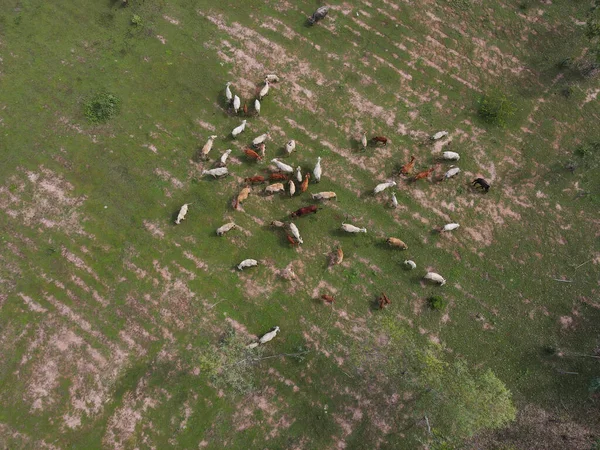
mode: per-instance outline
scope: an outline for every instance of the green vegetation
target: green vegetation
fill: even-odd
[[[93,96],[85,105],[85,117],[92,123],[102,123],[106,122],[117,115],[119,109],[120,101],[115,95],[106,92],[102,92]]]
[[[431,309],[440,311],[446,308],[447,302],[442,298],[444,297],[439,296],[435,295],[437,296],[432,296],[428,298],[428,304]]]
[[[516,105],[512,99],[504,93],[497,91],[492,91],[481,96],[478,100],[478,116],[485,122],[492,125],[496,125],[504,128],[515,115],[516,109]]]

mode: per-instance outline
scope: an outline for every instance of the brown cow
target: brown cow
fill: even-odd
[[[382,293],[378,300],[380,310],[381,309],[383,309],[386,305],[391,304],[391,302],[385,293]]]
[[[326,294],[324,294],[320,297],[324,300],[329,303],[334,303],[335,301],[335,300],[333,296]]]
[[[289,243],[293,246],[297,246],[298,244],[298,243],[294,237],[288,234],[286,234],[286,237]]]
[[[291,213],[291,217],[293,218],[298,217],[312,213],[316,214],[317,210],[318,210],[317,205],[311,205],[309,206],[303,207]]]
[[[400,172],[405,175],[411,173],[414,167],[415,161],[415,157],[413,156],[411,156],[411,158],[410,162],[406,164],[401,168]]]
[[[413,178],[413,181],[415,181],[429,177],[434,170],[433,166],[432,168],[428,169],[428,170],[417,173]]]
[[[262,160],[262,155],[261,157],[258,153],[251,149],[245,149],[244,152],[247,157],[256,161],[258,161]]]
[[[310,174],[306,173],[305,176],[300,188],[300,191],[303,193],[308,189]]]
[[[271,173],[269,177],[269,180],[271,181],[286,180],[286,182],[289,178],[289,176],[285,174],[281,173]]]
[[[385,147],[387,144],[388,140],[389,139],[383,136],[374,136],[371,140],[376,143],[382,143]]]
[[[245,182],[250,183],[263,183],[265,182],[265,178],[262,176],[252,176],[254,177],[249,177],[244,179]]]

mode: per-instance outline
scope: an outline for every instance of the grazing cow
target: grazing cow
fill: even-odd
[[[230,223],[225,224],[217,229],[216,232],[216,233],[218,236],[222,236],[226,233],[232,229],[237,227],[237,226],[234,222],[230,222]]]
[[[289,243],[293,246],[298,246],[299,242],[292,236],[288,234],[286,234],[286,237]]]
[[[252,142],[253,146],[257,147],[259,145],[265,142],[269,137],[269,133],[265,133],[255,138]]]
[[[251,187],[246,187],[241,190],[236,199],[234,203],[234,209],[239,209],[239,205],[248,198],[249,195],[251,191]]]
[[[397,238],[391,237],[386,240],[386,241],[388,245],[392,247],[397,248],[404,250],[408,249],[408,246],[401,240]]]
[[[260,115],[261,105],[260,101],[257,99],[255,99],[254,106],[255,110],[258,115]]]
[[[283,180],[287,181],[289,178],[289,176],[283,173],[271,173],[269,176],[269,180],[272,181],[279,181]]]
[[[442,155],[442,159],[447,160],[453,161],[457,161],[460,159],[460,155],[458,153],[449,151],[445,151]]]
[[[293,167],[290,166],[277,160],[278,159],[272,159],[271,162],[275,164],[279,170],[285,173],[293,173],[294,171]]]
[[[341,247],[338,247],[330,256],[330,266],[342,264],[344,257],[344,253]]]
[[[232,130],[232,137],[236,138],[236,137],[244,131],[246,126],[247,121],[243,119],[242,124]]]
[[[392,193],[392,198],[391,203],[393,208],[397,208],[399,204],[396,197],[395,193]]]
[[[432,168],[429,169],[418,173],[413,177],[413,182],[421,179],[425,179],[425,178],[429,177],[434,170],[433,166]]]
[[[255,183],[261,183],[265,182],[265,178],[262,176],[255,176],[251,177],[248,177],[244,179],[245,182],[254,184]]]
[[[300,189],[302,193],[306,192],[306,191],[308,188],[310,176],[310,174],[306,173],[308,174],[305,174],[304,180],[303,180],[301,185],[301,189]]]
[[[277,228],[281,228],[285,227],[285,223],[280,221],[275,220],[271,222],[271,225]]]
[[[436,273],[432,272],[428,272],[424,277],[425,280],[431,281],[438,284],[442,287],[446,282],[446,280],[440,275]]]
[[[328,303],[333,303],[335,302],[335,298],[332,296],[327,294],[323,294],[321,297],[321,299],[322,299]]]
[[[448,224],[447,224],[439,231],[444,232],[452,231],[460,227],[461,226],[457,223],[450,223]]]
[[[267,74],[264,79],[264,80],[269,82],[270,83],[276,83],[280,81],[279,77],[275,74]]]
[[[386,146],[388,142],[388,138],[383,136],[374,136],[371,140],[376,143],[380,143]]]
[[[363,150],[366,150],[368,144],[366,135],[366,131],[364,131],[361,137],[361,143]]]
[[[411,260],[405,260],[404,262],[405,266],[412,270],[416,268],[417,266],[415,262]]]
[[[311,205],[309,206],[303,207],[293,212],[289,215],[293,218],[297,217],[301,217],[308,214],[312,213],[316,214],[318,210],[317,206],[315,205]]]
[[[295,184],[294,184],[293,180],[289,180],[288,185],[289,193],[291,198],[294,194],[295,194],[296,190]]]
[[[267,95],[268,95],[270,87],[269,82],[266,78],[265,80],[265,83],[263,87],[260,91],[259,94],[259,100],[262,100]]]
[[[182,220],[184,220],[186,215],[188,211],[188,206],[191,204],[184,204],[180,209],[179,213],[175,222],[175,224],[180,224]]]
[[[485,179],[481,178],[476,178],[472,183],[473,186],[479,185],[486,193],[489,192],[490,186],[488,182]]]
[[[216,168],[208,170],[203,170],[202,172],[202,176],[206,175],[210,175],[214,177],[215,178],[224,176],[228,175],[228,168],[226,167],[218,167],[220,168]]]
[[[266,156],[266,146],[264,142],[257,146],[257,149],[260,153],[263,158]]]
[[[316,182],[320,182],[322,172],[321,163],[321,157],[317,157],[317,162],[314,168],[313,173],[314,178]]]
[[[213,146],[214,141],[217,137],[217,135],[211,135],[203,147],[201,151],[201,156],[202,154],[203,159],[207,159],[208,155],[208,154],[211,150]]]
[[[303,241],[299,233],[299,231],[297,227],[294,223],[289,223],[288,227],[293,236],[298,242],[298,243],[303,244]]]
[[[374,190],[374,195],[375,195],[381,192],[390,187],[396,186],[396,182],[395,181],[391,181],[391,182],[382,183],[377,185]]]
[[[248,158],[255,161],[261,161],[263,158],[258,153],[251,149],[244,149],[243,151]]]
[[[231,102],[233,98],[232,93],[230,89],[231,82],[227,82],[226,84],[225,93],[226,98],[228,103],[232,103]]]
[[[285,145],[285,149],[288,155],[289,155],[295,150],[296,144],[295,140],[291,139],[293,140],[289,140]]]
[[[248,114],[248,107],[246,102],[245,101],[242,109],[242,110],[245,116],[249,115]]]
[[[379,305],[379,309],[382,309],[386,306],[390,304],[391,304],[391,302],[385,293],[382,293],[378,300]]]
[[[237,114],[241,105],[241,101],[239,97],[236,95],[235,96],[234,94],[233,103],[234,112]]]
[[[342,223],[341,229],[345,231],[351,233],[361,233],[359,232],[367,233],[367,232],[366,228],[360,228],[350,224]]]
[[[302,178],[301,168],[299,165],[296,169],[296,178],[299,183],[302,183],[303,177]]]
[[[243,270],[244,268],[253,267],[258,265],[258,261],[254,259],[244,259],[237,267],[239,271]]]
[[[265,193],[268,194],[272,194],[286,190],[283,184],[284,183],[275,183],[270,185],[265,188]]]
[[[228,158],[230,154],[233,151],[230,149],[228,149],[221,155],[220,160],[220,164],[221,166],[225,166]]]
[[[308,24],[313,25],[318,22],[324,18],[325,18],[328,13],[329,9],[329,6],[321,6],[307,19],[308,23]]]
[[[460,173],[460,169],[457,167],[453,167],[447,171],[444,175],[444,179],[448,179],[452,177],[453,177],[459,173]]]
[[[400,169],[401,174],[407,175],[411,173],[414,167],[415,161],[415,157],[413,156],[411,156],[410,162],[402,166],[401,171]]]
[[[281,329],[277,326],[276,326],[269,332],[264,335],[259,339],[259,343],[262,344],[266,344],[264,343],[268,342],[274,338],[280,330]]]
[[[312,194],[312,198],[315,200],[322,200],[337,199],[337,196],[335,192],[329,191],[324,191],[326,192],[315,193],[317,194]]]
[[[438,140],[448,135],[448,131],[440,131],[431,136],[431,140]]]

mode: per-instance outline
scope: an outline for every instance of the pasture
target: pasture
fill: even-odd
[[[590,4],[576,1],[384,0],[333,2],[327,18],[309,28],[305,20],[319,5],[310,1],[129,0],[127,8],[117,1],[1,0],[0,19],[0,448],[365,449],[441,448],[453,432],[441,409],[423,402],[403,358],[430,346],[449,364],[463,360],[471,371],[491,370],[511,393],[518,416],[505,427],[459,438],[461,448],[592,448],[600,438],[597,394],[590,393],[590,383],[600,375],[600,296],[599,85],[584,28]],[[273,157],[309,173],[321,156],[323,172],[321,183],[310,182],[307,193],[263,195],[257,185],[238,211],[230,206],[248,177],[263,174]],[[268,72],[280,77],[262,103],[260,116],[237,117],[228,110],[224,94],[226,81],[250,108]],[[506,95],[515,107],[505,126],[489,125],[478,114],[478,101],[489,92]],[[84,111],[99,92],[119,98],[115,116],[104,123],[90,123]],[[319,212],[294,220],[305,243],[294,248],[271,220],[287,221],[291,212],[315,203]],[[265,162],[253,162],[242,153],[254,137],[269,131]],[[200,175],[230,148],[229,176],[218,180]],[[415,155],[415,172],[434,167],[434,177],[413,182],[397,173]],[[273,340],[255,350],[244,347],[277,325],[282,330]],[[389,143],[361,149],[361,132],[389,137]],[[440,273],[448,282],[440,287],[421,281],[427,270]],[[207,162],[196,157],[209,136],[217,135]],[[314,202],[309,194],[335,190],[338,200]],[[342,221],[367,228],[367,233],[347,234],[340,229]],[[461,154],[458,162],[439,162],[439,154],[447,149]],[[476,176],[491,182],[489,194],[470,186]],[[454,179],[436,181],[453,163],[462,170]],[[391,249],[384,241],[395,236],[408,244],[408,250]],[[328,257],[340,246],[345,254],[342,264],[330,266]],[[240,227],[218,238],[215,229],[232,220]],[[394,179],[398,185],[374,196],[375,185]],[[173,223],[182,204],[190,203],[186,218],[178,226]],[[260,263],[240,272],[235,266],[248,257]],[[235,140],[230,133],[245,118],[247,129]],[[392,303],[380,311],[376,300],[384,291]],[[453,221],[461,227],[443,234],[435,229]],[[290,138],[298,144],[289,158],[283,148]],[[443,298],[441,310],[429,307],[432,295]],[[428,137],[443,129],[450,135],[434,143]],[[405,270],[405,259],[415,260],[418,269]],[[400,206],[390,208],[390,193],[395,192]],[[320,300],[323,293],[336,297],[332,305]]]

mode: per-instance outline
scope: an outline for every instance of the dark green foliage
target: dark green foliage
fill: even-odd
[[[446,306],[447,302],[440,296],[435,295],[437,296],[432,296],[428,298],[428,303],[431,309],[436,310],[443,310]]]
[[[508,95],[498,91],[493,91],[483,95],[478,100],[478,108],[477,112],[480,118],[485,122],[489,124],[504,127],[506,126],[508,121],[515,115],[516,109],[516,105]]]
[[[87,119],[92,123],[102,123],[106,122],[115,116],[119,112],[120,99],[114,95],[106,92],[101,92],[92,97],[85,105],[85,110],[84,112]]]
[[[595,377],[597,378],[593,378],[590,383],[589,388],[590,393],[594,394],[596,393],[600,393],[600,377]]]

